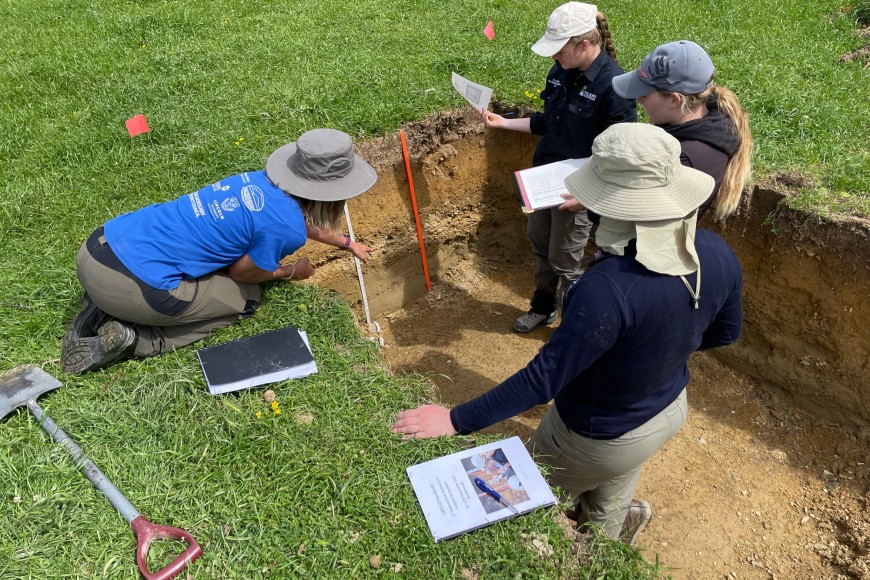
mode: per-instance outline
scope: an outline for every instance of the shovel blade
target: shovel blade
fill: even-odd
[[[28,400],[35,399],[41,394],[58,388],[62,385],[56,378],[34,365],[27,365],[13,369],[0,377],[0,419],[4,418],[16,408],[26,404]]]

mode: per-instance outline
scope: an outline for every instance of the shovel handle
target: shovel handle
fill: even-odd
[[[153,524],[143,516],[139,515],[131,522],[131,526],[137,539],[137,551],[136,560],[140,572],[146,580],[168,580],[174,578],[180,574],[182,570],[201,556],[203,551],[191,534],[181,529],[173,527]],[[189,545],[183,552],[165,567],[153,573],[149,572],[147,566],[147,557],[151,544],[157,539],[166,539],[183,540]]]

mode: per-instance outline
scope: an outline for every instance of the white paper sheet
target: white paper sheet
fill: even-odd
[[[488,107],[492,94],[492,89],[488,87],[475,83],[453,72],[452,75],[452,83],[455,89],[478,111],[484,108]]]

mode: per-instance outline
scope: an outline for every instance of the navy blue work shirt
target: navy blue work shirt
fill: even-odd
[[[549,72],[541,97],[544,102],[544,113],[534,113],[530,118],[530,133],[542,136],[534,155],[533,165],[537,166],[567,159],[590,157],[593,139],[610,126],[622,122],[636,122],[637,116],[635,100],[622,98],[613,89],[611,80],[624,72],[608,53],[603,50],[587,70],[565,69],[556,61]]]

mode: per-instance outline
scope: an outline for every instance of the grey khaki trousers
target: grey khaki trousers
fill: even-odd
[[[127,275],[106,266],[97,261],[86,248],[87,243],[82,245],[76,259],[76,267],[79,280],[93,302],[107,314],[122,321],[132,323],[139,336],[133,353],[135,357],[151,356],[190,344],[207,336],[211,331],[226,327],[236,322],[246,314],[250,315],[260,302],[261,292],[259,284],[243,283],[234,281],[221,271],[194,280],[183,280],[177,288],[167,291],[170,296],[189,303],[181,312],[173,315],[162,314],[150,306],[144,297],[138,282]],[[106,241],[102,236],[99,241],[103,245]]]
[[[538,259],[538,263],[535,278],[536,288],[548,294],[556,294],[558,289],[566,290],[582,273],[580,265],[592,225],[588,219],[586,211],[574,212],[560,210],[555,207],[535,211],[528,215],[527,235],[533,251]]]
[[[612,538],[618,538],[638,481],[642,466],[662,445],[679,431],[687,417],[687,399],[685,388],[674,401],[658,414],[642,425],[618,438],[610,440],[597,440],[584,437],[570,430],[560,418],[554,405],[549,408],[527,445],[538,461],[550,467],[549,484],[561,487],[563,501],[576,503],[584,515],[592,522],[601,525],[605,533]]]

